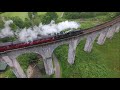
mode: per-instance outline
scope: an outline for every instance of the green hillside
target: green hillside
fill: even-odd
[[[2,16],[6,16],[9,17],[7,16],[11,17],[18,16],[22,19],[25,20],[23,19],[28,18],[28,16],[27,12],[6,12],[0,15]],[[38,12],[38,15],[42,15],[46,13],[47,12]],[[61,12],[57,12],[58,16],[62,15],[61,14]]]
[[[84,45],[85,45],[85,41],[81,41],[77,48],[76,52],[76,56],[75,63],[72,65],[68,64],[67,60],[68,52],[68,45],[64,45],[59,47],[55,50],[55,54],[56,54],[59,60],[61,67],[62,72],[62,77],[66,78],[70,77],[68,78],[120,78],[120,55],[119,57],[120,51],[120,33],[116,34],[115,34],[112,40],[107,39],[104,45],[101,46],[96,44],[96,41],[94,44],[93,49],[91,53],[87,53],[83,51]],[[63,51],[64,49],[64,53]]]
[[[58,59],[61,67],[61,74],[63,78],[120,78],[120,58],[119,53],[120,55],[120,32],[118,33],[116,33],[112,39],[107,39],[104,45],[101,46],[96,43],[96,40],[95,42],[91,53],[87,53],[83,51],[84,46],[85,44],[85,40],[81,41],[78,46],[76,52],[75,64],[71,65],[67,62],[68,52],[68,45],[63,45],[58,47],[54,52]],[[100,15],[102,16],[97,16],[92,18],[82,19],[84,18],[76,19],[69,19],[75,21],[80,22],[82,30],[83,29],[88,28],[102,23],[109,19],[107,15]],[[24,18],[28,17],[26,12],[7,12],[0,15],[5,16],[18,16],[22,18],[24,21]],[[28,55],[23,55],[18,58],[22,64],[23,69],[25,70],[27,69],[26,64],[28,67],[28,62],[30,59]],[[9,67],[8,68],[5,72],[1,73],[0,74],[0,78],[6,77],[10,78],[11,77],[15,77]],[[61,13],[61,12],[57,12],[57,13],[60,17]],[[46,12],[39,12],[39,14],[43,14]],[[25,62],[22,62],[23,61]]]

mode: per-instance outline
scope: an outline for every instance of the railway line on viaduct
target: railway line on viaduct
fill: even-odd
[[[43,43],[36,45],[29,46],[27,47],[21,48],[10,50],[4,52],[0,52],[0,61],[7,63],[11,68],[13,72],[16,76],[18,78],[27,78],[27,76],[21,67],[19,63],[16,59],[19,55],[26,53],[30,53],[31,52],[36,53],[42,56],[46,73],[46,74],[50,75],[54,74],[54,67],[52,57],[54,50],[59,46],[64,44],[68,44],[69,45],[68,56],[68,63],[73,64],[74,64],[75,60],[75,53],[77,45],[79,44],[81,40],[86,40],[85,46],[84,47],[84,51],[89,52],[91,52],[93,45],[94,42],[97,38],[97,44],[102,45],[103,45],[107,37],[111,39],[114,35],[114,34],[119,32],[120,30],[120,16],[119,16],[110,21],[108,21],[102,24],[98,25],[94,27],[83,30],[84,32],[79,34],[57,40],[52,41],[47,43]]]

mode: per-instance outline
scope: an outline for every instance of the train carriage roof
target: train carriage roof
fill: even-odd
[[[7,46],[12,44],[12,42],[8,42],[4,43],[0,43],[0,46]]]

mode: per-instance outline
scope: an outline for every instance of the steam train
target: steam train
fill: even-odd
[[[76,36],[84,33],[84,31],[82,30],[75,30],[64,34],[62,33],[60,33],[56,35],[47,37],[40,39],[35,40],[32,42],[28,42],[28,43],[17,41],[4,43],[0,44],[0,53],[8,51],[15,49],[23,48],[35,45],[44,44],[42,43],[47,43],[59,40],[71,37],[72,36]]]

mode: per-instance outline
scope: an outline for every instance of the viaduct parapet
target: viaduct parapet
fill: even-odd
[[[16,59],[19,55],[26,53],[30,53],[31,52],[36,53],[42,56],[43,60],[46,73],[46,74],[50,75],[54,74],[54,68],[52,58],[53,53],[55,49],[59,46],[64,44],[68,44],[69,45],[68,56],[68,63],[70,64],[74,64],[75,60],[75,54],[77,45],[82,41],[80,40],[86,40],[86,42],[84,46],[84,51],[89,52],[91,52],[93,45],[93,44],[97,38],[97,44],[102,45],[105,43],[106,38],[110,38],[111,39],[114,35],[114,34],[119,32],[120,30],[120,20],[118,21],[112,25],[109,25],[105,27],[100,28],[97,30],[93,32],[91,32],[81,35],[68,38],[67,39],[58,41],[45,44],[44,44],[33,46],[26,48],[18,49],[11,51],[3,53],[0,54],[0,61],[2,61],[8,64],[11,68],[13,72],[16,76],[18,78],[27,78],[27,76],[21,67],[19,63]],[[95,29],[97,28],[100,27],[100,24],[98,27],[93,27],[94,30]],[[92,28],[90,29],[91,31],[92,29]]]

